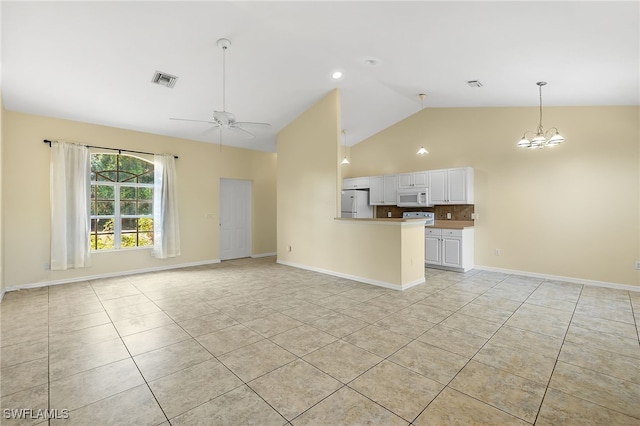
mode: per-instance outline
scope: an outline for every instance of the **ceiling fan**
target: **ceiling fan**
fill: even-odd
[[[226,88],[226,50],[232,45],[228,39],[222,38],[217,41],[217,46],[221,48],[222,52],[223,67],[222,72],[222,111],[214,111],[212,118],[209,120],[201,120],[177,118],[170,118],[173,120],[195,122],[202,122],[214,125],[210,130],[217,129],[228,129],[249,138],[254,138],[255,134],[248,130],[248,128],[269,128],[271,125],[267,123],[255,122],[240,122],[236,121],[235,115],[227,111],[225,102]]]

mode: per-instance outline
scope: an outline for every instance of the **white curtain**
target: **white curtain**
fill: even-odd
[[[175,161],[173,155],[154,155],[154,201],[153,205],[154,215],[154,254],[156,258],[164,259],[171,257],[176,257],[180,255],[180,238],[176,186],[176,182]]]
[[[89,214],[90,190],[90,154],[88,146],[53,141],[51,145],[50,180],[51,226],[51,270],[60,270],[87,267],[91,265],[90,250],[90,218]]]

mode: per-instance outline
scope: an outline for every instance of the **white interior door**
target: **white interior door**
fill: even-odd
[[[220,179],[220,259],[223,260],[247,257],[251,255],[251,196],[252,190],[251,181],[246,180],[228,179]]]

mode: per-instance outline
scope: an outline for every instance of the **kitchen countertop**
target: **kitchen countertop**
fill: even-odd
[[[382,222],[401,223],[422,222],[425,220],[421,218],[408,218],[410,219],[402,218],[340,218],[336,217],[335,220],[365,222]],[[472,227],[474,226],[474,221],[466,221],[444,220],[436,220],[434,225],[429,227],[443,229],[462,229]]]
[[[474,221],[466,221],[444,220],[436,220],[433,228],[448,229],[462,229],[470,227],[474,227]]]
[[[380,222],[388,222],[403,223],[420,222],[424,222],[424,219],[420,218],[416,219],[412,218],[413,219],[397,218],[340,218],[336,217],[335,220],[350,221],[357,221]]]

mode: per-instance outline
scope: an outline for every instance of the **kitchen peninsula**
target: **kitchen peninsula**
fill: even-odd
[[[425,282],[424,267],[425,252],[424,237],[424,219],[384,218],[355,219],[349,218],[336,218],[340,231],[341,238],[347,247],[348,256],[345,257],[344,262],[349,262],[354,275],[344,277],[392,289],[403,290]]]

